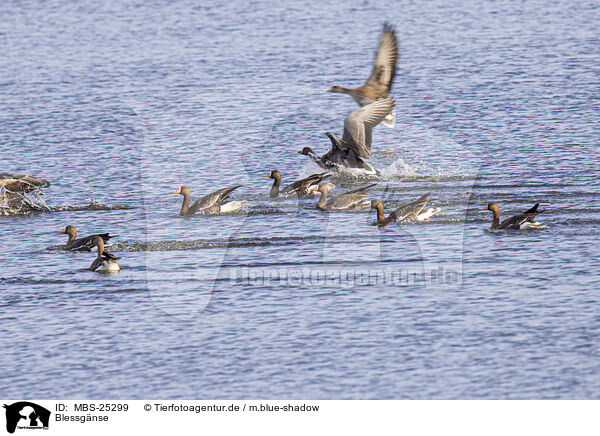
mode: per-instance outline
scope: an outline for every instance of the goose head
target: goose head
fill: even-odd
[[[187,196],[185,195],[190,196],[190,191],[188,187],[182,185],[180,188],[172,192],[172,193]]]
[[[345,93],[345,88],[338,86],[333,86],[326,92],[341,93]]]
[[[281,174],[278,170],[274,170],[269,173],[270,174],[265,175],[266,178],[271,178],[277,181],[280,181],[281,179]]]
[[[309,187],[307,193],[314,195],[319,195],[320,191],[319,190],[319,185],[313,185]],[[323,184],[323,185],[327,187],[328,190],[331,190],[336,188],[336,187],[333,183],[327,182]]]
[[[488,203],[488,205],[487,206],[482,208],[481,210],[489,210],[499,214],[499,206],[495,203]]]
[[[324,195],[327,195],[329,188],[327,183],[324,183],[319,185],[317,191]]]
[[[60,230],[59,233],[64,234],[66,234],[74,238],[76,237],[76,230],[75,226],[69,225],[67,225],[64,229]]]
[[[304,155],[315,154],[311,147],[304,147],[303,149],[297,152],[298,153]]]
[[[381,200],[377,199],[375,199],[371,201],[370,209],[376,209],[383,208],[383,204],[382,204]]]

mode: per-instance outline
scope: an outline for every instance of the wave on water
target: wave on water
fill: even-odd
[[[337,181],[425,181],[437,182],[441,181],[460,180],[477,180],[477,174],[468,172],[456,166],[452,169],[432,165],[427,163],[417,164],[410,164],[401,157],[397,157],[385,166],[371,162],[378,173],[376,174],[370,174],[358,169],[337,169],[330,170],[331,176],[330,180]],[[313,172],[318,172],[316,168]]]
[[[442,167],[435,166],[428,164],[424,164],[416,165],[407,163],[402,157],[397,157],[386,167],[380,170],[380,180],[416,181],[429,181],[436,182],[454,180],[477,180],[477,175],[459,169],[455,171]]]
[[[88,204],[80,205],[70,205],[51,207],[49,211],[53,212],[68,211],[81,211],[88,210],[92,211],[109,210],[118,210],[133,209],[130,207],[120,206],[118,207],[105,205],[94,200],[91,198]]]
[[[313,243],[315,244],[327,242],[329,244],[334,243],[347,243],[350,235],[338,235],[334,236],[316,235],[311,236],[289,237],[257,238],[217,239],[212,240],[204,239],[183,241],[173,240],[141,242],[132,241],[112,242],[105,245],[106,250],[110,252],[128,252],[151,251],[179,251],[220,248],[237,247],[270,246],[275,246],[294,245],[300,243]],[[55,252],[64,250],[64,245],[51,246],[46,248],[46,252]],[[373,242],[367,237],[362,240],[358,240],[353,236],[355,243],[363,243]],[[75,253],[86,253],[84,252],[72,252]]]

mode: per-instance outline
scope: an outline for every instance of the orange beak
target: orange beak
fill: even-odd
[[[172,192],[174,194],[179,194],[181,193],[181,189],[180,188]]]
[[[272,176],[269,174],[267,175],[266,175],[263,177],[269,178]]]
[[[60,231],[59,229],[59,233],[64,234],[65,233],[65,229],[61,229]]]
[[[487,207],[484,207],[480,210],[487,210]]]

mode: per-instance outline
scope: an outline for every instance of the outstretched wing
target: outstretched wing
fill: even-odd
[[[383,29],[372,72],[366,83],[366,84],[374,87],[386,96],[390,92],[396,72],[396,65],[398,57],[398,47],[397,40],[394,28],[389,23],[385,23]]]
[[[15,192],[28,192],[38,188],[43,188],[47,187],[51,184],[43,179],[21,174],[14,174],[2,173],[0,176],[0,186],[3,186],[10,191]]]
[[[391,112],[395,105],[395,101],[391,98],[378,100],[355,111],[346,117],[344,124],[343,142],[360,157],[369,158],[371,154],[372,130],[379,123]]]

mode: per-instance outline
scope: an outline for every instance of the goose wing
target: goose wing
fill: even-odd
[[[503,229],[509,228],[514,229],[518,229],[526,222],[533,222],[533,220],[537,214],[541,213],[541,211],[538,212],[539,203],[538,203],[528,210],[521,214],[508,218],[501,222],[498,228]]]
[[[410,203],[402,205],[395,210],[389,215],[388,219],[394,221],[401,221],[407,219],[414,220],[417,216],[428,203],[427,196],[428,198],[429,192],[420,197],[416,200]]]
[[[533,207],[523,213],[524,214],[533,214],[537,212],[539,205],[539,203],[536,203]]]
[[[367,190],[372,187],[376,185],[375,183],[356,188],[358,189],[351,190],[333,197],[327,202],[327,209],[344,209],[351,208],[359,203],[368,197]]]
[[[191,214],[207,209],[213,206],[221,204],[224,200],[228,198],[232,192],[234,190],[240,187],[242,185],[238,185],[233,187],[220,189],[212,193],[206,195],[197,200],[190,206],[189,210]]]
[[[372,72],[366,83],[366,84],[374,87],[386,96],[390,92],[396,72],[396,65],[398,57],[398,46],[397,39],[394,28],[389,24],[385,22],[378,49],[376,53]]]
[[[385,98],[387,99],[378,100],[355,111],[346,117],[344,124],[344,131],[342,141],[360,157],[369,158],[371,154],[372,129],[384,119],[392,110],[395,105],[393,98]]]
[[[281,193],[286,194],[296,192],[302,195],[307,193],[308,187],[319,184],[323,179],[329,177],[329,173],[325,172],[311,175],[303,179],[297,181],[287,186],[281,190]]]
[[[103,234],[97,234],[84,237],[76,239],[70,245],[66,247],[68,250],[75,251],[90,251],[94,246],[94,238],[98,236],[102,238],[105,242],[115,236],[110,236],[108,232]]]
[[[119,258],[106,251],[102,251],[104,252],[99,256],[95,258],[89,268],[89,270],[94,271],[100,267],[104,261],[118,260]]]
[[[368,193],[355,192],[357,193],[347,193],[331,198],[327,203],[327,209],[346,209],[351,208],[359,203],[368,197]]]
[[[102,255],[102,259],[105,260],[115,260],[119,259],[118,257],[106,251],[103,251]]]
[[[355,189],[350,191],[345,192],[344,194],[365,193],[368,189],[369,189],[374,186],[376,186],[376,183],[372,183]]]
[[[21,174],[14,174],[2,173],[0,176],[0,186],[3,186],[7,189],[14,192],[28,192],[38,188],[44,188],[50,186],[49,182],[43,179]]]

